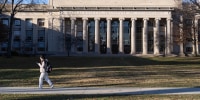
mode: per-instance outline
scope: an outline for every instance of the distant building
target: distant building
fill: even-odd
[[[66,0],[68,1],[60,0],[50,0],[48,5],[39,5],[38,7],[27,9],[21,11],[16,14],[16,19],[14,23],[12,50],[20,53],[37,54],[65,54],[69,52],[74,55],[90,54],[91,55],[123,54],[138,55],[160,55],[164,54],[168,55],[179,52],[179,47],[173,44],[173,20],[172,16],[174,9],[178,7],[182,4],[182,0]],[[5,13],[0,17],[4,24],[9,24],[9,14]],[[0,45],[0,52],[2,53],[6,52],[7,45],[6,41]]]

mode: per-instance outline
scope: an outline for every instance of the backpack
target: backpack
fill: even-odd
[[[47,73],[50,73],[52,70],[52,66],[47,60],[46,62],[46,69],[45,69]]]

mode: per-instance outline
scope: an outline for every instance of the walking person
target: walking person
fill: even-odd
[[[40,68],[40,72],[39,83],[39,88],[42,89],[43,87],[42,88],[44,78],[45,80],[49,85],[52,89],[54,87],[52,82],[51,81],[48,76],[48,73],[46,71],[47,63],[45,63],[49,60],[47,59],[46,59],[44,55],[41,55],[40,57],[40,61],[42,62],[38,63],[37,63]]]

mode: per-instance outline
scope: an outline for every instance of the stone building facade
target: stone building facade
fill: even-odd
[[[12,50],[20,53],[39,54],[64,54],[69,53],[75,55],[81,55],[85,54],[96,55],[106,55],[111,54],[115,55],[119,54],[138,55],[160,55],[164,54],[168,55],[180,52],[179,46],[173,44],[173,20],[172,15],[175,8],[180,7],[182,1],[180,0],[121,0],[69,0],[65,1],[61,0],[50,0],[48,5],[40,5],[39,7],[27,9],[21,11],[17,13],[15,17],[13,35]],[[9,24],[9,13],[5,13],[0,17],[4,24]],[[1,49],[0,50],[1,53],[6,52],[7,43],[5,42],[0,45]]]

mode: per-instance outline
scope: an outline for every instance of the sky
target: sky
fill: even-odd
[[[48,4],[48,0],[34,0],[35,3],[40,4]],[[31,0],[23,0],[23,3],[27,4],[31,2]],[[19,0],[14,0],[17,1]]]

